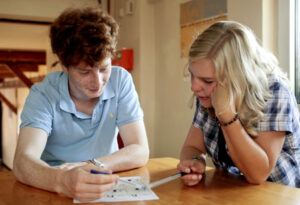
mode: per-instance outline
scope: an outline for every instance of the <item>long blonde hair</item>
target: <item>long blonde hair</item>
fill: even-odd
[[[191,46],[189,54],[189,63],[208,58],[212,60],[215,66],[216,72],[216,76],[218,83],[227,88],[229,92],[230,100],[232,106],[236,97],[236,108],[240,118],[241,122],[248,133],[253,136],[257,136],[256,124],[262,119],[264,111],[266,107],[266,102],[271,96],[269,89],[268,76],[272,74],[279,76],[287,82],[287,79],[278,66],[278,61],[274,55],[262,48],[257,41],[255,36],[251,30],[237,22],[229,21],[221,21],[213,24],[195,39]]]

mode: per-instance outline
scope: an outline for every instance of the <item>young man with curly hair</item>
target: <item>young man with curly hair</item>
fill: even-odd
[[[20,134],[15,156],[13,171],[18,181],[32,186],[82,200],[93,200],[101,197],[117,183],[119,176],[111,173],[140,167],[146,164],[149,154],[147,138],[143,120],[143,114],[131,76],[125,69],[111,65],[111,59],[115,53],[118,30],[118,26],[114,19],[99,9],[89,8],[82,9],[67,9],[55,20],[50,29],[50,35],[52,50],[58,57],[63,71],[48,74],[42,83],[37,84],[32,87],[21,115]],[[125,147],[119,150],[116,136],[119,132],[122,137]],[[105,175],[90,174],[92,169],[109,173]],[[90,162],[98,163],[99,167]]]

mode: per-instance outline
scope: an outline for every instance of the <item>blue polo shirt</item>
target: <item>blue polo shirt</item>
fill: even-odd
[[[48,137],[47,143],[42,155],[41,159],[53,166],[59,165],[66,162],[71,162],[84,161],[93,158],[104,156],[112,153],[118,150],[117,136],[118,132],[118,127],[134,121],[143,120],[143,112],[140,106],[137,94],[130,74],[124,68],[112,66],[111,76],[103,91],[102,95],[99,97],[99,101],[95,107],[92,116],[77,111],[75,105],[70,96],[68,86],[68,74],[63,72],[55,72],[47,75],[43,82],[37,84],[32,87],[28,96],[21,115],[21,123],[20,128],[27,126],[42,129],[47,133]]]

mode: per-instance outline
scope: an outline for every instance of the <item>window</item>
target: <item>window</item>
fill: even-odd
[[[300,104],[300,0],[296,0],[295,3],[295,94],[297,101],[298,104]]]

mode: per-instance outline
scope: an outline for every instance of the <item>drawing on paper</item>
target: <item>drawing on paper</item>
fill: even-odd
[[[114,202],[129,201],[148,200],[152,200],[159,199],[155,193],[146,185],[140,176],[135,176],[133,177],[121,177],[117,185],[104,196],[100,199],[94,201],[90,201],[90,203],[97,202]],[[79,201],[75,199],[74,199],[74,203],[83,203]],[[127,181],[131,183],[129,183],[125,182]]]

